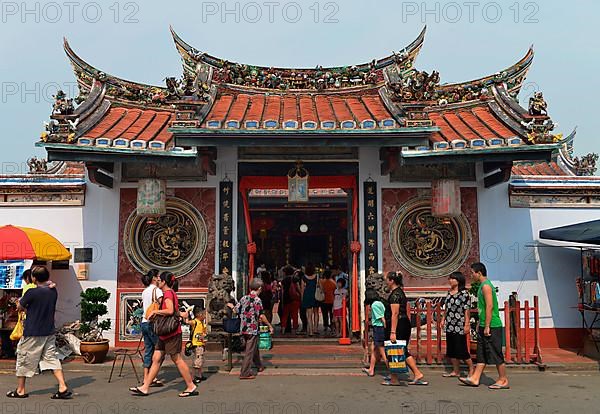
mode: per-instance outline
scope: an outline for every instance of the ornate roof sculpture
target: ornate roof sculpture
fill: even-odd
[[[284,145],[298,137],[362,137],[360,142],[389,147],[402,147],[401,157],[425,164],[430,156],[506,151],[557,150],[563,135],[553,133],[554,125],[547,113],[542,95],[535,96],[528,110],[519,105],[516,98],[533,59],[533,48],[515,64],[495,74],[464,83],[441,84],[439,72],[428,73],[414,69],[414,62],[423,44],[425,28],[412,43],[399,52],[364,64],[326,68],[290,69],[255,66],[231,62],[203,53],[186,43],[171,29],[172,36],[183,63],[183,78],[166,77],[166,86],[152,86],[129,81],[108,74],[92,66],[79,57],[65,40],[64,47],[74,69],[80,89],[80,96],[72,100],[58,93],[52,115],[39,145],[49,149],[72,149],[127,154],[131,153],[176,156],[196,156],[194,150],[181,147],[205,147],[231,143],[227,138],[261,136],[263,145],[272,145],[274,136]]]

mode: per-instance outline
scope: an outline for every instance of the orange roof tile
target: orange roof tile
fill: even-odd
[[[315,107],[314,100],[310,96],[306,95],[300,95],[300,101],[299,105],[301,122],[303,123],[308,121],[317,122],[319,121]]]
[[[91,138],[98,138],[102,137],[114,126],[120,121],[123,116],[127,111],[123,108],[111,108],[108,112],[96,126],[90,131],[85,135]]]

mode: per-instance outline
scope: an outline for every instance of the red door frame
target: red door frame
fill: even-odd
[[[352,274],[351,299],[352,331],[355,332],[360,331],[358,288],[358,255],[361,249],[358,232],[358,188],[355,176],[309,176],[308,188],[339,188],[352,191],[352,231],[353,239],[350,244],[350,248],[353,259]],[[272,189],[288,189],[288,179],[284,176],[245,176],[240,179],[239,188],[244,210],[244,215],[246,226],[246,231],[248,243],[247,247],[249,267],[249,280],[252,280],[254,276],[254,262],[257,249],[256,244],[253,240],[251,219],[248,198],[249,191],[255,189],[261,190]]]

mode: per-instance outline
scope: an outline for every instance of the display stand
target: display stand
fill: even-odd
[[[581,248],[581,277],[578,281],[578,290],[580,301],[578,308],[582,319],[582,329],[587,333],[589,341],[593,343],[597,353],[600,353],[600,335],[595,335],[596,331],[600,332],[600,296],[598,289],[600,289],[600,250],[588,248]],[[585,346],[585,339],[581,348],[578,354],[583,354]],[[591,318],[591,323],[588,319]]]

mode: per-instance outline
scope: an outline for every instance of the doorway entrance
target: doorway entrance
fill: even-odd
[[[337,212],[338,223],[345,223],[346,236],[338,239],[345,240],[345,246],[339,246],[340,252],[344,252],[348,258],[350,274],[348,287],[350,308],[349,314],[350,332],[360,332],[360,316],[358,298],[358,255],[360,251],[360,244],[358,240],[358,198],[356,176],[310,176],[308,185],[309,195],[309,202],[289,202],[287,192],[288,184],[286,176],[241,176],[239,186],[246,238],[247,268],[247,282],[255,277],[258,266],[264,264],[257,261],[259,255],[273,260],[267,249],[262,248],[263,241],[267,242],[269,227],[274,227],[277,221],[271,216],[276,213],[296,213],[295,218],[279,219],[290,228],[287,234],[276,233],[285,240],[277,245],[275,257],[283,253],[283,259],[276,260],[275,265],[291,263],[292,255],[292,239],[294,239],[295,251],[295,258],[300,254],[306,254],[321,258],[324,253],[310,243],[309,236],[317,243],[319,236],[327,236],[327,260],[323,263],[324,267],[333,262],[333,253],[335,249],[330,241],[336,238],[321,227],[320,234],[308,234],[309,223],[301,223],[302,213],[307,219],[309,214],[313,213],[312,223],[326,223],[331,224],[332,220],[326,220],[326,214]],[[268,200],[262,204],[272,203],[271,214],[264,217],[253,218],[259,208],[261,195]],[[254,226],[260,218],[266,228],[255,230]],[[329,200],[322,201],[319,196]]]
[[[315,205],[298,206],[290,205],[282,199],[260,200],[250,197],[250,214],[253,225],[253,238],[257,246],[256,261],[257,267],[264,264],[269,269],[279,269],[288,264],[298,267],[311,263],[320,268],[330,267],[334,264],[346,268],[348,260],[347,250],[348,246],[347,203],[344,197],[336,201],[340,206],[335,206],[330,204],[322,209],[315,209]]]
[[[271,284],[273,292],[263,292],[261,296],[265,308],[273,308],[272,313],[276,325],[281,319],[290,321],[289,326],[276,326],[276,336],[280,338],[294,339],[305,338],[307,318],[306,310],[296,308],[286,311],[295,313],[295,317],[283,317],[285,308],[293,305],[288,303],[289,297],[290,283],[295,283],[300,288],[303,273],[296,274],[290,279],[285,273],[285,268],[291,268],[303,271],[310,267],[315,267],[322,280],[334,268],[341,268],[347,270],[349,259],[348,255],[349,231],[348,225],[349,201],[348,193],[340,189],[313,189],[308,203],[288,203],[286,191],[280,192],[272,190],[260,191],[250,191],[248,201],[252,226],[253,241],[256,245],[256,276]],[[316,332],[320,342],[329,337],[336,344],[331,306],[320,306],[319,324]],[[332,304],[335,285],[333,276],[329,282],[323,282],[327,288],[328,302]],[[292,320],[301,321],[297,326]],[[314,343],[316,337],[308,340]],[[276,299],[271,301],[274,292]],[[272,314],[267,311],[268,318]]]

